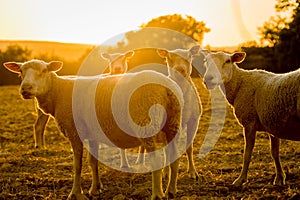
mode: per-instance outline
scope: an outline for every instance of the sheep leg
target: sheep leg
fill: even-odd
[[[176,159],[175,161],[170,164],[170,170],[168,186],[167,185],[166,193],[170,199],[174,199],[177,192],[177,181],[178,173],[179,159]],[[166,156],[167,154],[167,160],[169,161],[174,160],[171,158],[176,158],[180,157],[177,155],[179,154],[176,147],[176,145],[174,142],[169,144],[170,145],[170,149],[167,149]]]
[[[285,180],[286,176],[282,168],[279,155],[279,148],[280,142],[279,138],[269,135],[270,139],[271,149],[271,154],[275,164],[276,174],[276,176],[273,183],[275,185],[285,185]]]
[[[165,196],[164,195],[162,188],[162,170],[160,169],[158,170],[156,170],[152,172],[152,195],[151,200],[161,199]]]
[[[49,117],[49,115],[44,114],[41,110],[37,108],[38,116],[36,122],[35,121],[34,132],[35,148],[45,147],[45,142],[44,135],[45,127],[48,121]]]
[[[120,163],[120,168],[129,168],[129,164],[127,158],[125,150],[124,150],[120,148],[120,159],[121,165]]]
[[[244,132],[244,138],[245,142],[243,159],[243,163],[242,170],[239,176],[233,183],[234,186],[236,187],[240,187],[247,179],[247,174],[252,155],[253,149],[255,142],[256,135],[256,131],[254,128],[254,126],[248,126],[250,127],[245,127]]]
[[[165,196],[164,195],[162,188],[162,169],[159,169],[163,161],[164,160],[159,158],[163,157],[156,151],[155,150],[155,145],[154,141],[149,142],[145,143],[145,147],[148,153],[149,152],[150,152],[149,159],[152,169],[153,169],[152,174],[152,196],[151,198],[152,200],[161,199]]]
[[[68,200],[74,199],[75,198],[77,200],[87,200],[88,198],[84,196],[83,192],[81,188],[81,177],[82,161],[83,149],[83,145],[79,138],[72,138],[71,143],[73,151],[73,163],[74,173],[73,184],[71,192],[68,197]]]
[[[193,157],[193,144],[191,144],[187,149],[186,153],[187,153],[188,162],[188,166],[187,170],[190,178],[195,179],[197,180],[199,177],[199,176],[195,168]]]
[[[99,196],[101,191],[100,190],[103,186],[99,179],[98,168],[98,153],[99,145],[98,143],[93,141],[89,141],[89,148],[88,159],[89,163],[92,173],[92,183],[91,187],[89,191],[89,195],[92,196]]]
[[[198,128],[198,123],[194,122],[199,119],[195,119],[191,118],[188,123],[186,127],[187,135],[187,145],[189,145],[186,152],[187,154],[188,162],[188,166],[187,170],[190,177],[197,180],[199,177],[198,173],[197,172],[194,164],[193,153],[193,144],[194,138]]]

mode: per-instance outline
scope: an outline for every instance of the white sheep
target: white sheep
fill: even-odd
[[[110,71],[109,73],[110,75],[123,74],[127,72],[128,68],[128,60],[134,55],[134,51],[128,51],[124,53],[106,53],[108,52],[101,53],[101,57],[108,61],[109,63],[109,67]],[[129,166],[125,151],[126,150],[120,149],[121,162],[120,167],[123,168],[128,168]]]
[[[82,141],[88,139],[90,148],[89,155],[89,161],[92,171],[92,184],[89,192],[92,196],[97,195],[99,191],[100,183],[98,176],[98,170],[97,155],[99,142],[101,142],[123,148],[133,148],[143,145],[149,153],[149,158],[151,165],[155,170],[152,173],[152,199],[163,198],[164,194],[162,190],[161,169],[165,164],[160,162],[160,158],[157,153],[157,142],[161,142],[163,137],[168,144],[165,150],[168,158],[171,163],[171,173],[166,191],[169,196],[175,195],[177,188],[178,158],[180,153],[177,141],[181,131],[181,121],[183,101],[182,93],[180,88],[174,81],[160,73],[152,71],[145,71],[120,75],[70,78],[58,76],[54,73],[62,68],[62,62],[54,61],[48,63],[38,60],[32,60],[24,63],[8,62],[3,64],[6,68],[15,73],[20,73],[22,80],[20,87],[20,93],[24,99],[36,99],[39,107],[44,112],[54,117],[60,130],[70,141],[73,150],[74,160],[74,178],[72,190],[68,198],[86,199],[82,191],[80,184],[82,163],[83,143]],[[146,81],[147,84],[140,87],[131,94],[129,104],[122,98],[113,98],[114,95],[127,95],[129,89],[138,83],[143,83]],[[132,119],[135,123],[132,124],[123,111],[123,108],[129,106]],[[122,125],[128,125],[130,132],[125,132],[119,127],[119,123]],[[85,101],[90,94],[92,90],[94,95],[88,100],[95,103],[93,104]],[[121,109],[119,115],[114,115],[113,109]],[[101,125],[102,135],[97,131],[92,131]],[[114,92],[118,85],[123,93]],[[149,128],[159,134],[153,135],[148,130]],[[164,112],[158,107],[152,104],[164,106]],[[114,102],[120,103],[120,107],[113,106]],[[77,87],[78,96],[74,95],[74,90]],[[94,114],[96,119],[90,117]],[[78,91],[78,87],[84,89]],[[85,110],[88,108],[92,108],[92,110]],[[133,132],[133,136],[128,134]],[[113,117],[119,117],[118,120]]]
[[[134,51],[127,51],[129,52],[121,53],[116,53],[112,54],[106,53],[102,53],[101,56],[105,59],[109,61],[109,66],[110,72],[106,74],[101,74],[104,75],[121,74],[127,72],[128,67],[127,65],[128,59],[129,59],[134,55]],[[34,126],[34,132],[35,148],[45,147],[45,140],[44,133],[46,125],[49,119],[49,115],[45,114],[38,108],[37,103],[35,100],[35,104],[36,110],[38,115]],[[128,168],[129,166],[127,158],[124,150],[120,149],[121,162],[120,167],[123,168]],[[73,76],[67,76],[71,78]]]
[[[109,53],[105,52],[101,54],[102,59],[103,58],[109,62],[109,68],[110,70],[109,75],[123,74],[127,72],[128,70],[128,60],[133,57],[134,53],[134,51],[128,51],[124,53]],[[123,168],[128,168],[129,166],[125,151],[126,150],[120,149],[121,162],[120,167]]]
[[[276,174],[274,184],[279,185],[284,185],[286,177],[281,165],[279,155],[279,139],[286,139],[300,141],[300,92],[299,88],[300,80],[300,71],[298,70],[288,73],[280,74],[276,74],[262,70],[243,70],[236,65],[244,60],[246,53],[240,52],[229,54],[221,52],[209,53],[206,57],[206,72],[204,76],[205,83],[208,89],[212,89],[219,85],[229,102],[234,108],[235,115],[239,122],[244,128],[245,145],[242,170],[240,175],[233,183],[234,186],[241,186],[247,179],[247,174],[255,141],[256,131],[264,131],[268,132],[270,136],[271,154],[275,164]]]
[[[178,49],[170,51],[163,49],[157,49],[158,55],[165,59],[168,69],[168,73],[171,79],[173,79],[181,88],[184,95],[184,110],[182,118],[182,122],[188,136],[192,136],[192,138],[188,138],[187,144],[189,145],[187,149],[188,165],[188,173],[191,178],[198,179],[198,174],[195,168],[193,158],[193,141],[197,131],[200,118],[202,110],[201,103],[197,90],[193,82],[191,77],[192,69],[192,61],[194,56],[198,54],[200,47],[199,45],[195,45],[189,49]]]
[[[128,70],[128,60],[134,55],[134,51],[128,51],[124,53],[116,53],[110,54],[106,52],[101,54],[102,58],[109,61],[110,74],[113,75],[118,74],[122,74],[127,72]]]

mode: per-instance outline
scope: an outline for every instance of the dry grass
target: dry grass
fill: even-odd
[[[237,190],[230,187],[231,183],[238,177],[242,163],[243,141],[242,128],[235,119],[231,108],[227,106],[227,115],[222,133],[213,150],[208,153],[204,160],[200,159],[198,154],[210,121],[210,105],[208,93],[202,85],[198,78],[197,83],[204,109],[195,143],[195,163],[201,178],[199,182],[192,180],[185,176],[186,162],[186,155],[182,156],[180,163],[180,169],[177,199],[296,199],[300,199],[300,181],[299,170],[300,147],[298,142],[282,141],[281,148],[281,158],[287,174],[286,186],[280,187],[271,185],[274,175],[274,167],[269,152],[269,144],[267,135],[263,133],[258,134],[249,171],[249,183]],[[0,164],[0,199],[66,199],[72,187],[72,154],[70,144],[58,131],[53,120],[49,121],[46,131],[47,150],[35,150],[33,139],[33,124],[36,118],[33,100],[22,100],[18,94],[18,86],[0,87]],[[132,174],[116,171],[100,165],[100,177],[104,185],[102,199],[148,199],[151,194],[151,174]],[[83,179],[82,186],[86,194],[91,184],[90,173],[85,156],[82,175]]]

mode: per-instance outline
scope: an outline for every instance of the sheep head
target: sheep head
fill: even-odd
[[[46,93],[50,84],[49,82],[50,80],[50,73],[55,72],[60,70],[63,64],[62,62],[58,61],[52,61],[48,63],[45,62],[40,60],[32,60],[23,63],[15,62],[8,62],[4,63],[4,66],[9,70],[15,73],[18,73],[22,79],[22,81],[20,87],[20,93],[24,99],[31,99],[35,97]]]
[[[109,61],[110,73],[111,74],[121,74],[126,73],[128,69],[128,65],[127,64],[128,60],[134,55],[134,52],[132,51],[128,51],[128,52],[121,54],[123,53],[113,53],[115,54],[103,53],[101,54],[102,58],[103,58]]]
[[[177,80],[178,75],[180,75],[186,78],[187,78],[191,75],[192,71],[192,64],[191,66],[192,59],[194,55],[198,54],[200,47],[201,46],[198,45],[194,46],[189,49],[178,49],[170,51],[169,51],[165,49],[157,49],[157,52],[159,56],[165,59],[168,66],[168,72],[172,79]]]
[[[236,63],[239,63],[243,61],[247,53],[243,52],[237,52],[232,54],[228,54],[223,52],[217,52],[215,53],[208,53],[205,59],[205,64],[206,71],[204,75],[204,81],[208,89],[212,89],[219,85],[226,83],[231,80],[232,76],[233,69],[236,65]]]

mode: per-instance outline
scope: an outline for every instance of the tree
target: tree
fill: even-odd
[[[162,16],[153,19],[147,23],[146,24],[142,24],[141,28],[149,27],[153,27],[164,28],[180,32],[190,37],[196,41],[201,45],[204,37],[204,33],[206,33],[210,32],[210,29],[206,27],[205,23],[201,21],[198,21],[194,18],[192,16],[186,15],[186,18],[185,18],[178,14],[173,14],[175,15],[170,15]]]
[[[280,38],[279,39],[280,32],[284,30],[285,29],[289,29],[289,25],[293,20],[295,13],[299,5],[299,0],[277,0],[275,7],[276,12],[276,16],[271,16],[269,20],[270,21],[265,22],[262,27],[258,27],[258,30],[261,36],[261,42],[263,46],[268,46],[273,47],[279,42]]]
[[[27,49],[26,47],[22,48],[21,46],[14,44],[7,46],[7,47],[5,51],[1,51],[0,49],[0,65],[3,66],[3,63],[11,61],[22,62],[27,61],[31,56],[32,51]],[[14,74],[10,72],[3,67],[0,67],[0,76],[1,74],[0,81],[0,85],[4,85],[9,84],[13,85],[14,84],[18,84],[20,83],[20,79]]]
[[[262,37],[261,37],[260,41],[262,45],[262,46],[266,46],[273,47],[276,45],[279,40],[279,35],[280,31],[288,26],[287,22],[286,24],[287,19],[286,18],[279,15],[277,15],[274,17],[272,16],[267,23],[266,21],[262,27],[258,27],[258,31],[259,31]]]
[[[32,51],[26,48],[27,47],[22,48],[22,47],[16,44],[11,45],[7,46],[6,51],[2,52],[0,49],[0,62],[3,63],[8,61],[12,61],[23,62],[27,60],[31,55]]]
[[[282,72],[290,71],[296,69],[300,68],[300,57],[299,59],[300,48],[300,0],[278,0],[276,7],[279,11],[286,12],[291,12],[291,19],[287,26],[280,31],[278,35],[279,35],[279,39],[275,46],[275,54]]]
[[[261,38],[262,44],[271,47],[273,51],[273,63],[277,63],[275,64],[278,65],[273,67],[276,72],[287,72],[296,69],[300,67],[300,60],[299,56],[300,50],[300,0],[277,0],[275,7],[277,13],[277,17],[271,17],[269,22],[265,22],[264,26],[259,28],[262,37]]]
[[[126,33],[124,39],[117,44],[117,50],[123,52],[131,49],[144,48],[165,48],[169,49],[182,48],[187,48],[196,43],[201,44],[205,33],[209,32],[211,30],[206,27],[204,22],[198,21],[194,18],[190,16],[183,17],[177,13],[173,15],[167,15],[158,17],[153,19],[146,23],[141,25],[141,29],[134,31],[130,31]]]

